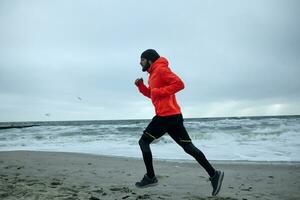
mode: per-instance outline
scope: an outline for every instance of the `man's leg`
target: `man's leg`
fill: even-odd
[[[172,117],[171,117],[168,123],[168,132],[172,139],[183,148],[185,152],[194,157],[201,166],[206,170],[210,177],[214,176],[215,172],[215,170],[208,161],[205,156],[199,149],[194,146],[184,126],[183,121],[182,115],[177,115]]]
[[[214,169],[206,158],[204,154],[198,148],[194,146],[192,142],[189,142],[186,144],[181,145],[185,152],[194,157],[201,166],[206,170],[210,177],[213,177],[215,173],[215,169]]]
[[[139,141],[139,143],[142,153],[147,173],[140,182],[136,182],[136,186],[139,187],[145,187],[154,185],[158,182],[155,176],[153,165],[152,153],[151,152],[150,145],[153,141],[153,140],[157,139],[162,136],[166,132],[164,127],[163,120],[161,117],[155,116],[145,130],[142,136]]]
[[[211,184],[213,188],[212,195],[214,196],[218,194],[221,188],[222,183],[224,175],[224,172],[220,171],[214,169],[206,158],[204,154],[196,147],[192,144],[194,143],[188,142],[190,143],[184,144],[182,146],[185,151],[186,152],[195,158],[202,167],[206,170],[210,177]]]
[[[196,147],[193,144],[183,124],[183,119],[181,115],[177,115],[179,116],[174,118],[168,123],[169,125],[168,132],[171,137],[190,155],[194,157],[201,166],[206,170],[210,177],[210,179],[213,189],[212,195],[214,196],[218,194],[220,190],[222,183],[224,175],[224,172],[220,171],[214,169],[206,158],[204,154]]]
[[[153,162],[152,155],[150,147],[150,143],[155,139],[145,135],[147,133],[144,133],[140,139],[139,141],[139,145],[142,152],[144,162],[146,167],[147,175],[149,178],[153,178],[155,175],[153,167]]]

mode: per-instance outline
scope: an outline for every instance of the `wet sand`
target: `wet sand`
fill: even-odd
[[[67,200],[84,199],[89,199],[93,200],[102,199],[114,200],[125,199],[176,199],[199,200],[206,199],[223,200],[242,199],[240,200],[260,199],[281,200],[285,199],[292,200],[300,200],[300,163],[248,162],[211,162],[215,167],[224,171],[225,175],[222,189],[217,197],[211,197],[211,193],[212,189],[206,173],[196,162],[191,162],[159,161],[154,159],[154,165],[159,183],[157,186],[143,189],[136,188],[134,183],[143,177],[145,170],[142,159],[100,156],[87,154],[44,152],[22,151],[13,151],[9,152],[0,152],[0,199],[8,200],[19,199],[63,199]]]

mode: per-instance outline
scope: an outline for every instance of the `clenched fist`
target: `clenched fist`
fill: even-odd
[[[138,86],[141,84],[143,84],[143,78],[137,78],[135,81],[135,85]]]

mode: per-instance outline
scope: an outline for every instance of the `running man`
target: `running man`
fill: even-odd
[[[151,99],[154,106],[156,115],[154,116],[152,120],[144,131],[139,141],[139,145],[142,152],[143,158],[146,168],[147,173],[144,176],[141,181],[135,183],[135,185],[140,188],[156,185],[158,181],[155,175],[153,167],[152,155],[150,145],[154,140],[159,138],[166,133],[168,133],[176,143],[182,147],[184,151],[194,157],[197,161],[207,172],[213,188],[212,195],[214,196],[218,194],[220,190],[224,175],[224,172],[220,171],[214,169],[205,156],[198,148],[194,146],[184,126],[180,107],[176,100],[175,93],[176,93],[184,88],[184,83],[176,74],[172,72],[168,65],[168,62],[166,58],[162,57],[153,49],[148,49],[142,53],[140,63],[143,72],[149,72],[148,88],[143,82],[142,78],[136,79],[135,84],[143,95]]]

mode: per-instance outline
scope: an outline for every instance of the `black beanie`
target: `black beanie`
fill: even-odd
[[[145,50],[141,55],[141,58],[144,58],[153,62],[154,63],[159,57],[160,59],[160,55],[153,49],[147,49],[149,50]]]

